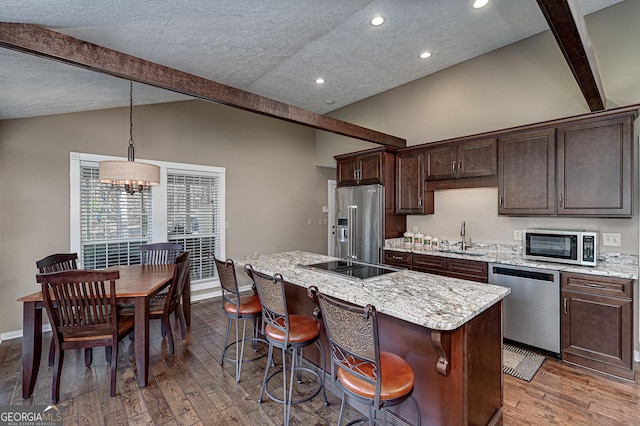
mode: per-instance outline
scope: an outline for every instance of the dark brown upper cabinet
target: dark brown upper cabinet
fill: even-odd
[[[434,210],[434,195],[433,191],[425,191],[424,154],[424,150],[401,152],[396,157],[396,168],[397,172],[396,181],[396,213],[403,214],[415,214],[420,215],[433,214]]]
[[[606,119],[584,121],[557,128],[557,213],[563,215],[588,216],[615,216],[631,217],[633,202],[633,145],[632,141],[633,127],[633,118],[630,114]]]
[[[505,135],[499,137],[498,156],[499,160],[498,187],[498,213],[504,215],[551,215],[555,213],[555,129],[551,128]]]
[[[452,143],[446,143],[426,149],[425,153],[426,165],[426,180],[431,181],[435,180],[464,178],[495,175],[497,172],[496,138],[463,141]]]
[[[553,126],[499,136],[498,152],[499,164],[498,183],[498,214],[530,216],[549,215],[584,217],[631,217],[633,202],[633,123],[637,111],[625,111],[618,114],[599,115],[593,118],[571,119],[559,122]]]
[[[337,166],[337,186],[349,186],[369,184],[381,184],[385,185],[385,169],[388,167],[394,168],[395,164],[387,164],[391,162],[395,163],[395,149],[392,153],[386,148],[375,148],[370,150],[336,156]]]

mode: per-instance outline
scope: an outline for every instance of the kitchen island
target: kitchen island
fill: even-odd
[[[373,303],[379,313],[380,349],[396,353],[407,361],[413,369],[416,377],[414,395],[420,408],[423,424],[453,425],[476,424],[501,424],[503,391],[502,372],[502,299],[510,292],[507,288],[446,277],[405,270],[363,280],[341,278],[299,266],[329,261],[337,258],[298,251],[242,258],[235,261],[240,266],[250,264],[257,271],[269,274],[280,273],[286,283],[286,291],[290,312],[311,315],[316,305],[306,296],[306,288],[314,285],[323,293],[362,306]],[[389,410],[402,418],[412,421],[414,414],[412,404],[402,404]],[[308,359],[317,363],[319,357],[311,355]],[[321,339],[326,346],[326,335]]]

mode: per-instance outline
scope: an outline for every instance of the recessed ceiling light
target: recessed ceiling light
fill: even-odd
[[[430,57],[431,56],[431,52],[427,51],[422,52],[419,56],[421,59],[425,59]]]
[[[382,25],[385,21],[385,18],[382,16],[375,16],[370,20],[370,24],[374,26],[378,26]]]
[[[488,4],[489,0],[475,0],[473,4],[473,7],[477,9],[485,6]]]
[[[321,78],[318,78],[314,81],[318,84],[323,84],[325,83],[325,79]]]
[[[335,101],[333,100],[328,100],[324,102],[328,105],[332,105],[335,104]]]

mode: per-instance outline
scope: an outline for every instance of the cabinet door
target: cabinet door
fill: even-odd
[[[488,266],[487,262],[475,261],[452,258],[447,258],[447,276],[479,282],[488,283]]]
[[[500,137],[498,143],[499,168],[498,175],[498,213],[505,215],[555,215],[555,129],[551,128]]]
[[[558,214],[588,216],[622,216],[631,217],[633,204],[632,177],[633,157],[632,128],[633,124],[630,115],[603,120],[583,122],[557,129],[557,155],[558,173],[557,180],[558,202]]]
[[[425,150],[426,172],[426,180],[452,179],[457,177],[457,144],[446,144],[433,148]]]
[[[359,184],[370,184],[383,183],[383,160],[382,153],[374,153],[376,154],[365,155],[358,158],[359,180]]]
[[[403,155],[398,155],[396,161],[397,168],[396,187],[396,213],[403,214],[433,214],[434,210],[433,197],[433,192],[425,194],[424,181],[424,152],[420,152]]]
[[[350,186],[357,185],[358,182],[356,178],[357,162],[355,158],[349,158],[345,159],[337,160],[337,186]]]
[[[436,274],[441,275],[446,275],[446,257],[417,254],[414,253],[413,258],[413,270],[416,271]]]
[[[585,293],[562,290],[562,356],[564,361],[570,362],[628,379],[633,380],[634,376],[632,327],[632,299],[607,297]]]
[[[497,138],[488,139],[466,142],[462,142],[458,144],[458,148],[457,157],[458,161],[457,174],[459,178],[496,175],[497,171]]]

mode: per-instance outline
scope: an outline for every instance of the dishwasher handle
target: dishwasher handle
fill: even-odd
[[[554,274],[541,272],[532,271],[516,269],[495,266],[491,269],[494,275],[503,275],[521,278],[531,279],[539,281],[545,281],[554,282],[555,280]]]

